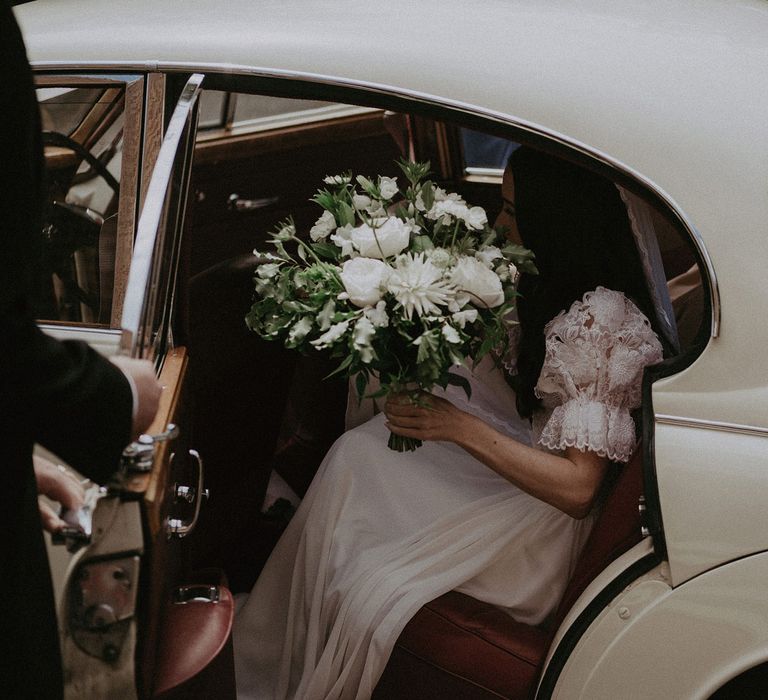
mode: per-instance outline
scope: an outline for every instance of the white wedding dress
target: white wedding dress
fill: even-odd
[[[234,636],[238,698],[293,699],[369,698],[404,625],[423,604],[453,589],[502,607],[521,623],[538,624],[556,607],[594,519],[576,520],[517,488],[452,443],[428,442],[412,453],[395,453],[387,447],[388,432],[380,415],[341,436],[328,453],[311,486],[247,600],[236,616]],[[646,318],[623,294],[599,288],[546,325],[546,357],[537,388],[546,408],[530,428],[516,413],[514,394],[493,362],[482,362],[468,377],[473,388],[470,401],[460,388],[440,392],[461,408],[480,417],[508,436],[555,452],[573,445],[619,461],[627,461],[636,440],[630,411],[639,406],[642,368],[661,359],[661,347]]]

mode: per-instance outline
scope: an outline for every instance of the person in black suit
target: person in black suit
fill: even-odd
[[[32,455],[34,443],[40,443],[97,482],[104,482],[116,470],[122,449],[134,435],[148,426],[156,411],[160,390],[150,363],[128,360],[119,368],[83,343],[57,341],[43,334],[35,324],[29,306],[32,278],[42,247],[41,221],[43,165],[38,107],[21,34],[8,4],[0,0],[0,435],[0,515],[3,531],[0,540],[0,696],[4,698],[58,698],[63,692],[56,617],[46,550],[43,541]]]

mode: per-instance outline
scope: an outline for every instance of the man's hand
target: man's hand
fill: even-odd
[[[78,510],[84,504],[84,488],[72,473],[44,458],[35,455],[33,458],[38,494],[43,495],[61,504],[64,509]],[[66,525],[46,502],[40,501],[39,508],[43,527],[52,534]]]
[[[126,376],[131,378],[135,387],[137,396],[137,402],[132,429],[132,434],[134,438],[146,431],[152,422],[157,412],[162,388],[156,377],[152,363],[147,360],[138,360],[120,356],[111,357],[112,362],[120,368]]]

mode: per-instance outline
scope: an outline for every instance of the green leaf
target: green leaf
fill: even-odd
[[[352,206],[346,202],[340,201],[338,204],[338,210],[337,215],[340,226],[349,225],[354,225],[355,221],[355,212]]]
[[[432,182],[428,181],[423,184],[420,192],[426,211],[430,211],[434,204],[434,200],[435,190]]]
[[[368,383],[368,378],[364,372],[359,372],[355,378],[355,385],[359,404],[363,400]]]
[[[344,359],[337,368],[323,378],[328,379],[336,375],[341,373],[349,367],[353,362],[355,358],[353,354],[348,354]]]
[[[448,372],[447,377],[447,383],[451,385],[457,386],[464,389],[468,399],[471,399],[471,386],[468,380],[464,377],[460,375]]]
[[[411,248],[415,252],[422,252],[434,249],[434,244],[430,236],[426,235],[419,235],[414,237]]]
[[[334,244],[327,243],[322,241],[311,244],[318,257],[335,261],[339,258],[341,249]]]

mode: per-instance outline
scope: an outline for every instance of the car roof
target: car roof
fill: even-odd
[[[768,212],[768,3],[763,0],[580,0],[476,0],[375,0],[226,0],[133,0],[129,4],[103,0],[39,0],[15,8],[27,42],[30,60],[39,67],[122,67],[263,73],[373,86],[475,107],[564,138],[625,167],[657,188],[702,236],[717,271],[723,305],[742,306],[754,303],[768,266],[768,246],[763,244]],[[728,321],[738,337],[755,336],[753,320],[732,314]],[[768,329],[756,333],[768,346]]]

